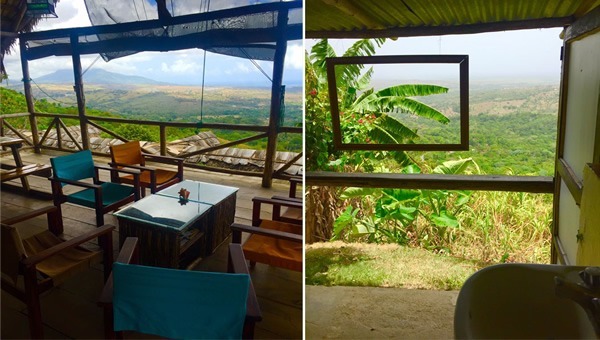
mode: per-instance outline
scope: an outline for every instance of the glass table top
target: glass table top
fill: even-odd
[[[157,193],[157,195],[173,197],[177,199],[179,198],[179,191],[183,188],[190,192],[188,199],[191,201],[214,205],[220,202],[232,194],[238,191],[238,188],[215,184],[189,180],[185,180],[181,182],[164,189]]]
[[[177,230],[183,230],[193,221],[198,217],[207,212],[213,205],[192,201],[182,202],[177,198],[160,195],[150,195],[114,213],[116,217],[152,224],[161,227],[171,228]]]

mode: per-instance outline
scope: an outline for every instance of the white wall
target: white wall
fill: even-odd
[[[598,116],[598,101],[600,97],[600,30],[587,36],[580,40],[570,43],[570,56],[567,74],[568,88],[566,107],[566,119],[564,153],[564,158],[573,169],[580,181],[583,177],[583,169],[586,163],[592,163],[593,157],[595,135],[600,132],[596,130],[596,120]],[[559,212],[559,236],[570,263],[575,264],[577,249],[576,237],[579,225],[579,209],[566,186],[562,182]]]

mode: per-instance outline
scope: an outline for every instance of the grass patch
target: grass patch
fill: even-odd
[[[481,263],[432,253],[423,249],[413,248],[391,244],[382,245],[362,243],[346,243],[338,241],[335,242],[317,243],[306,245],[306,285],[343,286],[398,287],[416,289],[451,290],[458,290],[470,275],[489,264]]]

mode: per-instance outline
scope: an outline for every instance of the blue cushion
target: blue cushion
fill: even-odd
[[[101,183],[102,191],[102,206],[107,206],[117,202],[133,194],[134,188],[132,187],[109,182]],[[86,189],[67,196],[67,201],[71,203],[93,208],[95,208],[95,193],[93,189]]]
[[[59,178],[78,180],[94,177],[95,172],[92,155],[90,150],[84,150],[79,152],[68,155],[56,157],[50,159],[54,175]]]
[[[191,271],[125,264],[116,262],[113,265],[113,289],[114,331],[130,330],[172,338],[218,339],[233,338],[241,338],[246,312],[246,303],[250,281],[249,275],[243,274],[235,274]]]

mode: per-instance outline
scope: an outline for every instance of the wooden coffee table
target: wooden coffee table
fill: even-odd
[[[154,195],[148,196],[114,213],[119,222],[120,245],[129,236],[139,237],[140,241],[140,264],[176,268],[185,268],[199,257],[210,255],[231,233],[230,227],[234,220],[235,214],[237,188],[201,182],[186,180],[161,191]],[[190,192],[188,200],[184,201],[179,198],[179,191],[183,188]]]

